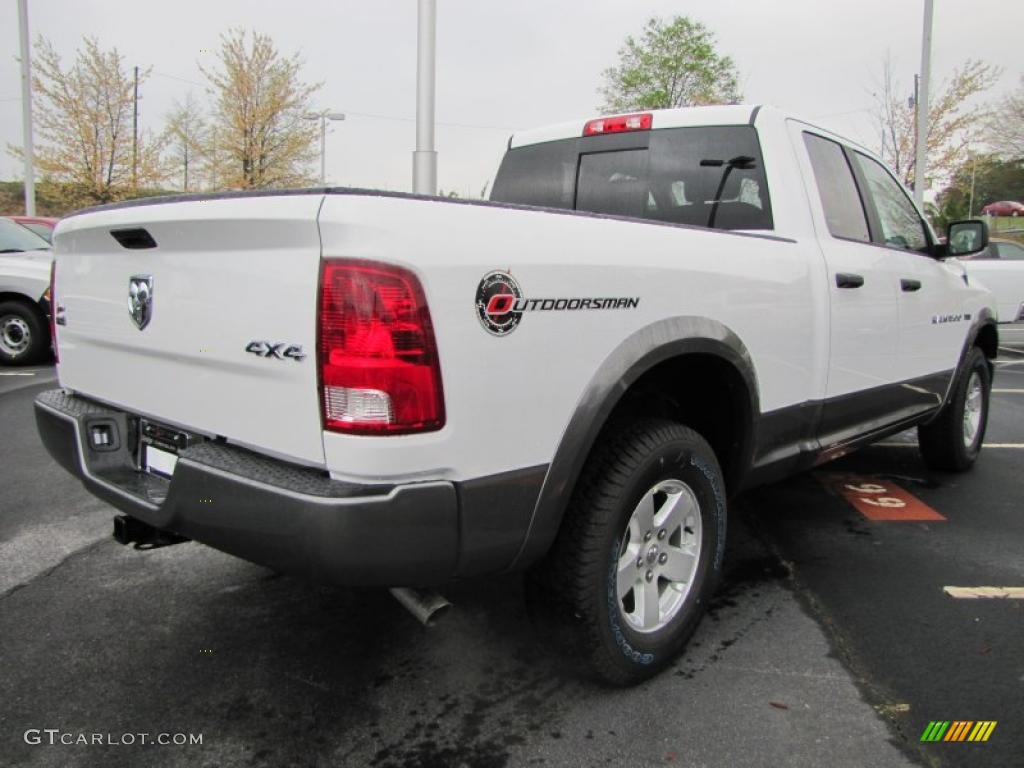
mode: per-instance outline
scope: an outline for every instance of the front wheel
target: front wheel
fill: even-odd
[[[961,374],[955,383],[949,400],[937,417],[931,422],[918,428],[918,440],[921,453],[927,466],[932,469],[948,471],[965,471],[971,467],[979,455],[986,430],[991,387],[991,373],[988,361],[980,348],[973,347],[967,357]]]
[[[695,630],[720,575],[725,540],[726,505],[723,479],[715,455],[705,440],[691,429],[667,420],[643,420],[606,433],[585,466],[552,549],[527,577],[527,594],[534,617],[540,620],[542,630],[591,675],[611,684],[628,685],[647,679],[671,662]]]

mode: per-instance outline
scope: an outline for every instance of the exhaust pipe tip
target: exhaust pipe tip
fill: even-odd
[[[443,596],[433,590],[416,590],[404,587],[397,587],[389,590],[398,602],[404,607],[425,627],[434,626],[444,615],[448,613],[452,606]]]

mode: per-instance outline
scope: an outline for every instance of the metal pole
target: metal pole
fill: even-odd
[[[134,86],[133,109],[133,149],[132,172],[132,183],[133,191],[137,191],[138,142],[138,65],[134,69]]]
[[[321,186],[325,186],[325,141],[326,131],[327,117],[326,113],[320,116],[321,130],[321,167],[320,180]]]
[[[212,191],[217,191],[217,175],[219,158],[218,141],[218,132],[216,126],[212,130],[211,163],[211,187]]]
[[[18,0],[19,31],[21,55],[20,69],[21,73],[22,95],[23,148],[24,158],[24,197],[25,215],[34,216],[36,212],[35,199],[34,166],[34,153],[32,127],[32,92],[30,51],[27,0]]]
[[[435,195],[437,187],[437,154],[434,148],[435,101],[436,0],[418,0],[417,92],[416,145],[413,161],[413,192],[420,194]]]
[[[969,203],[968,219],[973,218],[973,203],[975,192],[975,183],[977,159],[975,156],[972,165],[972,173]]]
[[[189,155],[189,147],[190,141],[187,123],[184,129],[183,155],[184,157],[184,180],[183,191],[188,193],[188,177]]]
[[[918,206],[923,208],[923,199],[927,166],[927,140],[929,124],[929,99],[930,61],[934,0],[925,0],[924,11],[924,21],[921,60],[920,85],[917,106],[917,131],[915,153],[914,198]]]

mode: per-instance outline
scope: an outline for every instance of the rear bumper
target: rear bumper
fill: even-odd
[[[363,485],[332,480],[320,472],[270,459],[223,443],[206,442],[181,450],[172,480],[138,470],[135,454],[137,419],[58,389],[40,394],[35,403],[36,421],[43,443],[58,463],[81,480],[86,488],[121,511],[155,527],[170,531],[236,556],[285,572],[329,583],[360,585],[437,585],[453,578],[459,568],[460,519],[457,489],[451,482],[429,482],[398,485]],[[116,426],[117,446],[100,452],[88,443],[89,428],[102,423]],[[502,565],[494,560],[486,565],[498,569]]]

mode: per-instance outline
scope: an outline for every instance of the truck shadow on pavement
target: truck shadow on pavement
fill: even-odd
[[[610,691],[569,675],[528,620],[519,576],[456,585],[445,591],[456,607],[435,627],[425,630],[384,591],[318,587],[277,575],[193,543],[144,553],[109,542],[84,550],[48,575],[5,597],[0,624],[10,668],[0,686],[12,728],[55,727],[78,733],[203,733],[204,745],[175,748],[102,748],[104,765],[135,765],[143,749],[152,765],[270,765],[327,763],[374,766],[506,766],[513,751],[531,742],[562,740],[560,721],[567,712],[585,712],[590,701],[643,699],[649,687],[671,685],[672,670],[634,691]],[[725,581],[688,653],[677,662],[675,674],[690,679],[711,665],[746,631],[766,617],[747,617],[744,595],[786,572],[738,527],[731,540]],[[82,761],[100,757],[95,747],[63,747],[61,764],[81,750]],[[585,743],[596,738],[615,739],[613,727],[595,735],[593,728],[571,736]],[[43,756],[19,743],[13,756],[26,764]]]

